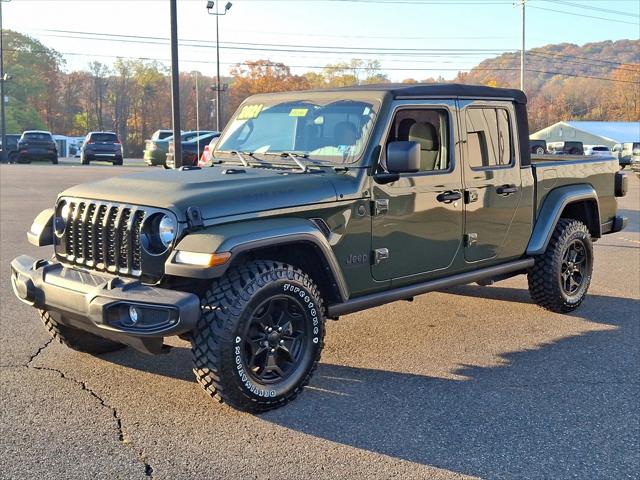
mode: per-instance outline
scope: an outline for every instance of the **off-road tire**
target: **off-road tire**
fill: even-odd
[[[572,311],[580,305],[586,296],[591,280],[593,267],[593,250],[591,237],[588,229],[584,223],[571,219],[560,219],[555,229],[546,251],[541,255],[536,257],[534,266],[528,270],[528,284],[531,297],[540,306],[553,312],[560,313],[567,313]],[[564,254],[572,243],[577,240],[583,244],[586,255],[586,266],[582,281],[575,294],[570,295],[566,293],[562,286],[561,274]]]
[[[91,354],[101,354],[119,350],[126,347],[126,345],[94,335],[93,334],[58,323],[54,317],[56,314],[43,310],[39,310],[41,318],[50,335],[62,344],[74,350]]]
[[[221,279],[216,279],[201,298],[202,315],[191,337],[194,371],[197,380],[212,398],[240,410],[257,413],[281,407],[295,398],[309,381],[318,364],[324,344],[324,307],[320,291],[309,275],[297,268],[280,262],[264,260],[247,263],[231,268]],[[304,306],[305,328],[314,325],[306,334],[304,355],[292,374],[277,384],[260,384],[250,373],[241,354],[245,336],[251,327],[257,305],[275,297],[288,297]]]

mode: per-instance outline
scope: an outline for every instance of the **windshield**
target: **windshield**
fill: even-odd
[[[604,146],[595,146],[597,147],[593,147],[593,151],[604,152],[608,152],[609,150],[609,148]]]
[[[52,141],[52,137],[49,133],[39,132],[34,132],[26,133],[26,131],[23,135],[23,139],[26,140]]]
[[[116,135],[112,133],[94,133],[90,135],[90,140],[94,142],[114,143],[118,140]]]
[[[218,143],[217,152],[229,153],[236,151],[260,154],[289,152],[309,155],[310,159],[324,161],[337,164],[352,163],[359,159],[365,147],[377,110],[373,103],[349,100],[301,100],[281,102],[274,98],[274,103],[248,103],[241,106]]]

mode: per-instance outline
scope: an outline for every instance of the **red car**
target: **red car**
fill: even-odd
[[[219,137],[216,137],[211,140],[209,144],[205,146],[202,154],[198,162],[198,166],[201,167],[211,166],[211,153],[213,152],[216,143]]]

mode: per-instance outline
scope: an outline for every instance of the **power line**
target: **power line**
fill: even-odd
[[[618,23],[619,24],[627,24],[637,26],[640,24],[637,22],[631,22],[615,19],[601,17],[571,12],[559,10],[543,7],[536,6],[528,4],[530,8],[558,13],[588,18]]]
[[[275,44],[242,42],[225,42],[221,44],[221,49],[236,49],[250,51],[262,51],[291,53],[342,54],[414,56],[426,56],[430,57],[439,56],[473,56],[490,53],[511,54],[503,49],[498,50],[488,49],[397,49],[385,48],[375,49],[358,47],[309,45]],[[121,35],[63,30],[44,30],[61,33],[63,38],[78,38],[90,40],[130,43],[145,43],[148,38],[150,44],[164,44],[169,40],[165,37],[157,37],[134,35]],[[615,65],[624,65],[624,62],[616,62],[551,52],[541,52],[533,50],[527,51],[527,55],[542,56],[552,58],[568,58],[570,63],[581,64],[605,68],[600,64]],[[200,48],[211,48],[215,46],[212,42],[201,40],[186,40],[179,45]],[[262,48],[252,48],[256,46],[272,47],[268,49]],[[47,36],[59,36],[56,34],[43,34]],[[293,50],[282,47],[297,47]],[[198,42],[193,44],[187,42]]]
[[[587,5],[571,2],[564,0],[541,0],[548,3],[559,4],[585,9],[607,13],[633,17],[640,18],[640,15],[634,14],[630,12],[626,12],[622,11]]]

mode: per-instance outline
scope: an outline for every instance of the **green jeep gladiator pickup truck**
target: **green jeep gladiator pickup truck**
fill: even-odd
[[[27,235],[32,244],[54,247],[52,260],[19,256],[12,261],[12,284],[17,298],[37,309],[52,336],[73,349],[96,354],[129,345],[152,355],[164,351],[162,338],[176,335],[191,342],[195,376],[209,396],[242,410],[258,412],[282,406],[299,394],[317,366],[324,344],[324,320],[471,281],[484,284],[526,273],[532,298],[541,306],[555,312],[570,312],[583,301],[591,280],[593,264],[592,240],[623,229],[627,220],[616,214],[617,198],[626,194],[627,180],[614,158],[553,156],[531,159],[525,95],[520,91],[479,86],[439,85],[383,85],[330,90],[256,95],[245,100],[229,123],[214,150],[212,167],[148,172],[76,186],[60,194],[54,207],[39,214]],[[402,317],[384,320],[402,323]]]

